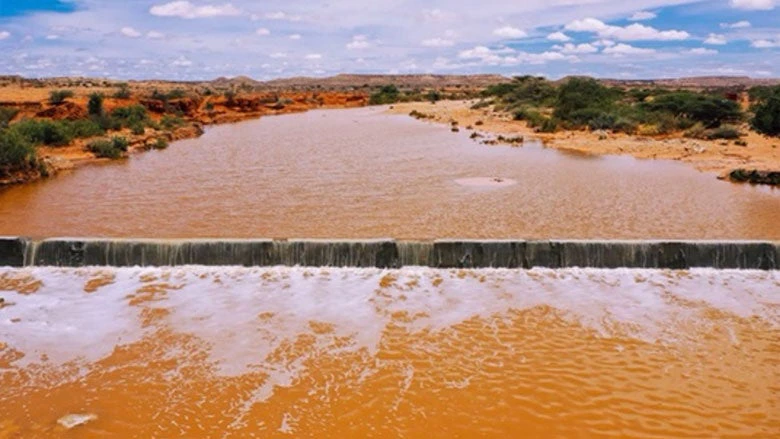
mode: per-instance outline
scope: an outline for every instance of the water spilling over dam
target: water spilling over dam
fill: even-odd
[[[367,240],[200,240],[158,240],[57,238],[38,240],[14,237],[0,237],[0,266],[174,266],[178,265],[305,266],[401,268],[407,266],[425,266],[437,268],[528,268],[539,267],[555,268],[572,267],[615,268],[661,268],[682,269],[696,267],[757,269],[770,270],[780,268],[780,243],[768,241],[604,241],[558,240],[535,241],[513,240],[480,241],[470,240],[398,241],[389,239]]]

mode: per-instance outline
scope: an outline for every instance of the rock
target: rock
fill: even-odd
[[[729,177],[732,181],[739,182],[748,182],[752,184],[763,184],[775,186],[780,185],[780,171],[767,171],[739,169],[735,169],[729,173]]]
[[[597,135],[599,140],[605,140],[608,138],[608,134],[606,131],[602,130],[598,130],[593,133],[596,135]]]
[[[78,426],[88,423],[97,419],[97,415],[93,414],[68,414],[58,419],[57,423],[67,429],[71,429]]]

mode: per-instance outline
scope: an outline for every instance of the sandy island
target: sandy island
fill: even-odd
[[[555,133],[537,133],[524,122],[513,120],[507,113],[495,112],[490,108],[470,109],[476,100],[464,101],[414,102],[396,104],[388,108],[388,112],[395,114],[408,114],[415,111],[428,115],[430,121],[446,124],[456,122],[460,129],[469,129],[488,134],[539,139],[546,147],[586,154],[605,155],[627,154],[638,158],[676,160],[689,163],[699,170],[716,173],[722,178],[736,168],[773,170],[780,169],[780,139],[763,136],[744,128],[746,146],[740,146],[728,141],[719,140],[713,141],[683,138],[682,134],[652,137],[585,131],[563,131]]]

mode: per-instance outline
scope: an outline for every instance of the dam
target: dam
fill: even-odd
[[[696,267],[773,270],[780,267],[780,243],[771,241],[674,241],[518,240],[462,240],[398,241],[390,239],[362,240],[311,240],[301,239],[279,240],[264,239],[226,240],[168,240],[56,238],[35,240],[19,237],[0,237],[0,266],[56,266],[69,267],[92,266],[167,266],[190,265],[223,266],[301,266],[398,268],[410,266],[424,266],[434,268],[565,268],[569,267],[686,269]]]

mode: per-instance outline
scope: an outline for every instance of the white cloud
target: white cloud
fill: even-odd
[[[777,0],[730,0],[730,5],[734,8],[748,10],[773,10],[777,3]]]
[[[346,48],[350,50],[357,50],[366,48],[371,47],[371,43],[367,40],[369,39],[364,35],[354,35],[351,42],[346,45]]]
[[[714,55],[720,53],[716,50],[704,48],[694,48],[689,50],[687,50],[682,52],[686,54],[697,55]]]
[[[45,36],[46,40],[57,40],[61,37],[58,35],[52,34]]]
[[[594,53],[598,52],[598,48],[591,44],[585,43],[576,45],[571,43],[565,43],[567,44],[553,46],[553,50],[554,49],[566,54],[585,54]]]
[[[310,60],[318,60],[322,59],[322,55],[318,53],[310,53],[312,54],[307,54],[305,57],[305,59]]]
[[[152,39],[161,39],[165,37],[166,36],[162,33],[157,31],[149,31],[146,35],[147,38]]]
[[[149,11],[153,15],[165,17],[176,17],[189,19],[200,18],[206,18],[222,16],[234,16],[239,15],[241,11],[229,3],[218,5],[209,5],[197,6],[188,1],[185,0],[181,1],[175,1],[159,5],[152,6]]]
[[[646,48],[639,48],[627,44],[621,43],[614,46],[605,48],[602,52],[606,54],[611,54],[616,56],[631,55],[648,55],[657,53],[654,49]]]
[[[727,44],[727,41],[724,35],[710,33],[706,39],[704,40],[704,44],[713,45],[723,45]]]
[[[682,40],[686,39],[691,35],[684,31],[674,30],[660,31],[655,28],[636,23],[624,27],[608,25],[601,21],[594,18],[588,18],[581,20],[576,20],[566,25],[567,30],[579,32],[588,32],[595,33],[602,37],[626,41],[651,40]]]
[[[656,18],[657,16],[655,13],[647,11],[641,11],[634,13],[629,19],[629,20],[634,21],[641,21],[650,20]]]
[[[0,40],[3,40],[11,36],[10,32],[6,31],[0,31]]]
[[[720,26],[722,28],[738,29],[741,28],[748,28],[752,26],[750,22],[745,20],[741,20],[733,23],[721,23]]]
[[[504,38],[523,38],[527,36],[526,32],[520,29],[510,26],[504,26],[493,31],[494,35]]]
[[[780,38],[776,40],[760,39],[751,41],[751,46],[755,48],[780,48]]]
[[[141,33],[131,27],[123,27],[120,31],[121,34],[127,37],[132,38],[137,38],[141,36]]]
[[[566,42],[571,41],[571,38],[564,33],[562,32],[556,32],[549,34],[547,37],[548,40],[562,42]]]
[[[616,44],[614,41],[606,39],[602,39],[594,42],[592,44],[598,47],[610,47],[615,45]]]
[[[271,34],[270,30],[266,28],[258,28],[255,33],[260,36],[266,36]]]
[[[289,36],[289,39],[294,40],[299,40],[303,37],[299,34],[293,34]]]
[[[172,64],[172,66],[181,67],[187,67],[192,65],[193,64],[190,60],[183,56],[180,56],[170,64]]]
[[[283,52],[276,52],[271,54],[268,56],[275,59],[286,58],[287,56],[287,54]]]
[[[301,21],[301,17],[297,15],[290,15],[282,11],[278,11],[274,12],[265,13],[264,17],[267,19],[272,20]]]
[[[491,49],[485,46],[477,46],[473,48],[459,52],[458,57],[465,60],[477,60],[479,65],[500,66],[512,66],[524,63],[533,64],[543,64],[550,61],[560,61],[565,60],[572,61],[579,61],[575,56],[565,55],[560,52],[556,52],[548,51],[540,53],[535,53],[519,52],[507,47],[496,49]]]
[[[435,38],[431,39],[422,40],[421,45],[425,47],[449,47],[454,45],[454,42],[451,40],[439,38]]]

